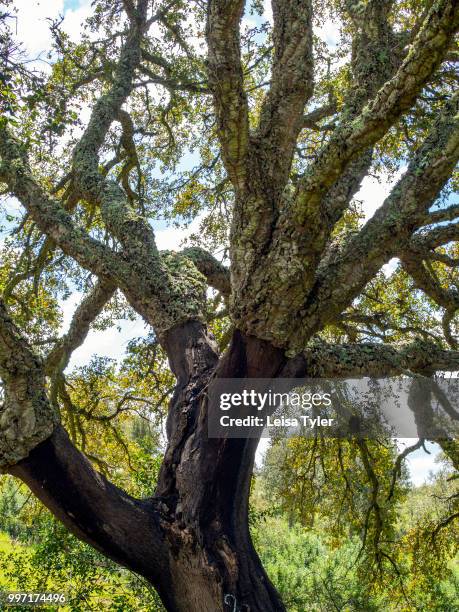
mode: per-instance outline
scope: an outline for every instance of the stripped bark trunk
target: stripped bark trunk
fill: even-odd
[[[277,375],[286,361],[283,352],[262,341],[235,333],[229,350],[219,363],[202,325],[194,323],[178,327],[168,333],[165,343],[169,355],[191,355],[171,364],[178,381],[178,390],[169,412],[170,441],[158,483],[157,496],[167,508],[171,518],[166,537],[170,540],[170,565],[172,574],[181,577],[171,585],[176,607],[172,610],[230,610],[235,609],[265,612],[285,610],[284,606],[266,574],[251,541],[248,520],[248,504],[251,477],[257,441],[252,439],[210,439],[207,434],[208,407],[206,389],[211,376],[225,378],[272,377]],[[196,372],[196,363],[201,370]]]
[[[167,610],[171,612],[191,612],[236,610],[255,612],[276,612],[286,610],[265,571],[251,541],[248,518],[248,500],[257,439],[209,439],[207,432],[208,406],[206,388],[212,376],[225,378],[276,377],[287,362],[283,351],[255,338],[236,333],[226,354],[219,360],[203,324],[195,321],[174,327],[162,341],[170,357],[171,367],[177,378],[177,388],[171,403],[167,425],[169,441],[154,498],[142,501],[134,500],[105,480],[73,446],[64,430],[58,427],[50,438],[35,448],[26,459],[11,468],[11,473],[22,479],[41,500],[71,531],[110,558],[144,576],[157,590]]]

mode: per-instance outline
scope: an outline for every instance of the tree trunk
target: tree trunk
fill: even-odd
[[[75,448],[62,428],[58,426],[52,436],[33,450],[28,457],[10,469],[10,473],[22,479],[41,500],[74,534],[117,562],[142,575],[154,585],[169,612],[212,612],[225,611],[276,612],[286,610],[266,574],[251,541],[248,522],[248,504],[253,463],[258,439],[209,439],[207,430],[208,408],[206,390],[210,377],[235,378],[270,378],[279,374],[286,362],[283,352],[262,341],[235,333],[230,348],[220,362],[203,324],[193,321],[172,329],[163,340],[178,383],[171,403],[167,425],[169,441],[154,497],[147,500],[135,500],[110,483],[93,469],[89,461]]]
[[[221,610],[280,611],[285,609],[263,568],[251,541],[248,523],[248,503],[252,470],[258,439],[209,439],[207,432],[208,405],[205,391],[211,376],[225,378],[264,377],[269,378],[277,375],[286,361],[282,351],[254,338],[247,338],[236,332],[228,352],[218,364],[204,327],[197,323],[190,323],[170,331],[164,343],[168,354],[183,356],[177,361],[171,358],[171,366],[178,379],[178,390],[169,411],[169,444],[160,475],[156,496],[167,508],[172,519],[167,537],[170,541],[170,558],[171,574],[175,577],[171,586],[175,603],[171,610],[184,611]],[[200,373],[196,372],[196,363],[200,364]]]

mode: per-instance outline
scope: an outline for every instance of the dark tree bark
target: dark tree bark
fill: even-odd
[[[229,349],[220,360],[203,324],[195,321],[172,328],[162,341],[170,357],[170,366],[177,377],[176,391],[171,402],[167,426],[169,439],[155,496],[145,500],[134,499],[112,484],[95,470],[83,454],[77,450],[62,427],[57,426],[51,436],[33,449],[27,457],[9,469],[9,473],[21,479],[53,514],[75,535],[118,563],[143,576],[154,585],[169,612],[192,612],[230,610],[257,612],[279,612],[286,609],[263,567],[251,541],[248,518],[248,505],[251,477],[258,439],[210,439],[207,432],[208,408],[206,389],[211,378],[261,378],[319,376],[355,376],[372,368],[373,375],[395,375],[406,369],[458,367],[459,352],[437,351],[421,352],[429,347],[409,347],[401,354],[381,345],[347,346],[346,359],[341,360],[332,347],[323,346],[294,359],[288,359],[283,351],[264,341],[235,332]],[[453,441],[445,441],[443,445],[457,451]]]
[[[268,578],[252,545],[248,525],[248,502],[252,469],[258,440],[248,439],[210,439],[207,433],[208,408],[205,388],[209,376],[204,375],[200,380],[201,388],[197,395],[193,375],[196,362],[202,363],[205,371],[210,373],[215,357],[205,339],[205,330],[201,325],[193,323],[170,331],[165,342],[170,354],[175,354],[177,346],[192,343],[201,356],[192,361],[184,360],[172,366],[181,386],[180,397],[174,398],[170,413],[171,430],[169,446],[160,476],[157,493],[169,507],[182,529],[183,544],[181,554],[173,561],[178,574],[193,572],[196,562],[196,547],[201,550],[202,565],[199,574],[203,571],[209,582],[203,588],[200,597],[207,597],[196,601],[196,609],[218,609],[225,595],[232,595],[240,605],[252,610],[284,610],[283,605]],[[268,343],[235,333],[230,348],[211,375],[224,378],[267,377],[277,376],[285,361],[283,351],[272,347]],[[195,583],[184,580],[178,591],[190,588],[194,591]],[[193,601],[188,593],[182,603]],[[190,533],[193,537],[187,542]]]
[[[177,252],[159,252],[150,220],[144,218],[129,182],[129,171],[139,163],[134,138],[136,125],[124,106],[138,82],[139,72],[170,88],[199,94],[204,87],[176,79],[168,61],[149,52],[148,28],[157,21],[166,24],[170,2],[151,15],[148,0],[125,1],[126,25],[118,58],[111,58],[103,72],[103,86],[84,133],[73,150],[64,189],[49,192],[32,170],[29,142],[22,142],[14,123],[0,118],[0,182],[24,207],[37,232],[99,281],[77,309],[68,333],[52,349],[43,363],[37,358],[0,301],[0,371],[6,399],[0,406],[0,468],[21,479],[70,531],[118,563],[144,576],[156,589],[169,612],[276,612],[285,608],[261,564],[250,538],[248,515],[249,492],[257,439],[209,439],[207,389],[212,377],[235,378],[391,376],[403,373],[458,369],[459,353],[450,326],[459,304],[456,292],[444,289],[425,263],[434,260],[455,268],[459,264],[437,249],[459,238],[456,222],[424,230],[430,224],[457,220],[459,208],[430,212],[459,159],[458,94],[441,92],[435,119],[421,119],[424,141],[418,144],[407,169],[378,211],[358,230],[335,242],[334,235],[372,162],[373,149],[413,108],[425,85],[431,85],[452,48],[459,25],[459,3],[454,0],[434,0],[409,33],[393,28],[391,0],[340,3],[353,39],[349,86],[339,102],[331,94],[329,103],[308,113],[306,106],[315,93],[312,0],[273,0],[271,79],[257,116],[250,103],[242,57],[240,25],[245,3],[241,0],[208,0],[206,34],[208,48],[206,93],[212,94],[221,157],[234,197],[230,242],[231,271],[199,247]],[[84,341],[90,325],[117,288],[122,291],[132,308],[151,326],[166,352],[177,383],[167,420],[168,443],[155,493],[147,500],[135,500],[98,473],[59,424],[55,409],[71,353]],[[394,346],[380,343],[317,344],[317,334],[329,326],[355,320],[384,328],[381,319],[354,310],[363,289],[392,257],[399,257],[417,286],[444,310],[444,337],[434,344],[425,340],[426,329],[411,344]],[[229,348],[220,357],[206,328],[208,284],[224,296],[234,331]],[[100,155],[115,121],[122,125],[121,145],[128,159],[117,177],[102,167]],[[322,129],[327,136],[300,177],[292,169],[302,129]],[[92,204],[110,240],[101,243],[71,215],[80,200]],[[458,444],[445,438],[441,446],[458,467]],[[334,117],[329,127],[316,125],[329,115]],[[166,36],[178,33],[174,20]],[[153,73],[151,66],[166,73],[162,78]]]
[[[236,601],[238,609],[259,612],[281,611],[285,609],[269,579],[252,544],[248,524],[248,502],[254,458],[258,439],[210,439],[207,434],[208,411],[206,388],[211,377],[233,378],[256,377],[272,378],[279,374],[287,361],[283,351],[255,338],[235,332],[230,348],[220,362],[203,324],[191,322],[169,330],[163,343],[171,359],[171,367],[177,377],[177,388],[170,406],[168,425],[169,442],[154,497],[144,501],[134,500],[95,471],[88,460],[74,447],[65,431],[59,425],[51,437],[40,444],[23,460],[8,471],[24,481],[34,493],[74,534],[117,562],[142,575],[156,587],[168,610],[175,612],[232,609],[231,602]]]

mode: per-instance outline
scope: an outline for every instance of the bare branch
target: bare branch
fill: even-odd
[[[384,313],[379,313],[372,315],[363,314],[356,311],[342,313],[338,320],[338,324],[345,323],[359,323],[365,325],[364,329],[355,330],[364,335],[372,335],[386,341],[389,332],[398,332],[404,334],[414,334],[426,340],[439,340],[431,331],[425,329],[421,326],[413,325],[400,325],[385,319]],[[346,332],[354,331],[354,327],[349,329],[346,325]],[[381,333],[376,333],[374,330],[375,327],[379,329]]]
[[[148,67],[143,65],[141,65],[138,70],[143,74],[148,77],[148,81],[143,81],[140,83],[144,86],[145,82],[161,85],[169,90],[176,91],[186,91],[194,93],[203,93],[208,94],[209,92],[207,88],[204,84],[183,79],[163,77],[157,74]]]

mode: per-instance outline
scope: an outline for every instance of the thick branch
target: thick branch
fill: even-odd
[[[304,128],[321,130],[317,125],[318,122],[335,114],[337,109],[336,101],[332,100],[331,102],[321,107],[315,109],[303,117],[302,122]]]
[[[459,205],[453,205],[446,208],[443,208],[436,211],[430,212],[426,217],[423,224],[426,225],[432,224],[445,221],[451,221],[457,219],[459,216]]]
[[[193,247],[182,250],[182,254],[193,262],[197,268],[206,278],[210,286],[217,290],[226,297],[231,293],[230,271],[209,253],[200,247]]]
[[[284,187],[287,180],[298,135],[304,125],[304,107],[314,90],[313,68],[312,4],[310,0],[290,0],[286,1],[272,0],[274,26],[273,30],[274,50],[274,57],[272,69],[271,85],[262,106],[258,130],[254,140],[262,158],[265,179],[276,186],[275,191],[279,191]]]
[[[98,99],[92,111],[88,125],[73,153],[73,181],[76,188],[83,196],[91,200],[100,198],[100,193],[104,182],[98,170],[99,150],[112,123],[118,115],[120,109],[132,90],[134,73],[140,62],[141,58],[140,46],[146,23],[147,0],[140,0],[136,13],[132,18],[131,26],[114,71],[113,81],[109,91]]]
[[[371,343],[332,345],[319,343],[305,350],[302,355],[290,361],[283,375],[307,376],[313,378],[345,378],[365,376],[376,377],[385,377],[401,375],[407,371],[417,372],[424,371],[456,371],[459,367],[459,351],[441,349],[434,343],[417,341],[400,349],[379,343]]]
[[[354,158],[344,169],[323,196],[320,210],[311,210],[310,224],[300,225],[294,213],[295,194],[266,189],[271,183],[265,179],[266,164],[261,163],[252,170],[250,185],[254,192],[258,184],[265,186],[265,192],[259,189],[251,203],[246,199],[240,207],[236,206],[233,221],[235,227],[232,254],[233,285],[235,294],[242,293],[234,300],[233,315],[237,324],[248,333],[283,344],[292,324],[292,313],[301,310],[304,297],[312,286],[318,263],[335,225],[349,205],[372,161],[372,150],[370,146]],[[341,120],[345,117],[348,122],[362,111],[364,104],[396,70],[401,61],[401,53],[397,47],[388,18],[390,2],[372,0],[359,5],[364,14],[355,25],[351,65],[352,83],[345,97]],[[312,112],[307,120],[314,121],[335,110],[334,93],[329,91],[329,104]],[[255,243],[259,248],[251,254]]]
[[[28,457],[9,469],[9,473],[21,479],[52,513],[75,535],[118,563],[141,574],[154,583],[165,603],[169,601],[167,585],[170,580],[166,549],[161,532],[159,518],[150,502],[136,500],[111,483],[94,469],[86,457],[77,450],[62,427],[57,426],[51,437],[37,446]]]
[[[62,250],[99,277],[116,283],[125,294],[130,303],[155,329],[158,334],[185,320],[199,318],[204,301],[204,280],[192,265],[178,255],[171,254],[161,257],[157,249],[152,228],[129,204],[126,195],[116,182],[107,180],[99,169],[99,150],[112,123],[116,118],[125,119],[121,106],[131,91],[134,73],[140,61],[140,45],[145,27],[146,0],[141,0],[116,66],[111,87],[95,104],[89,123],[74,152],[71,193],[75,201],[82,196],[92,202],[100,205],[102,216],[107,227],[123,246],[122,254],[115,253],[92,239],[81,230],[75,227],[69,215],[56,203],[48,197],[30,175],[23,149],[10,135],[4,122],[0,128],[5,138],[0,144],[0,154],[4,163],[0,170],[0,177],[5,176],[11,190],[27,208],[40,229],[51,237]]]
[[[308,326],[315,330],[345,309],[364,286],[391,257],[396,255],[402,250],[447,181],[459,157],[459,117],[457,113],[457,94],[439,118],[431,133],[420,148],[404,174],[382,206],[364,226],[361,231],[348,242],[342,250],[330,251],[318,271],[316,284],[306,302],[305,316]]]
[[[203,279],[194,266],[178,255],[160,256],[157,250],[152,229],[128,204],[125,194],[116,183],[108,181],[103,183],[104,195],[106,205],[104,217],[108,226],[124,245],[126,251],[122,254],[115,252],[91,237],[74,223],[70,215],[54,200],[49,197],[31,175],[22,147],[12,136],[4,123],[0,123],[0,155],[3,163],[0,167],[0,177],[7,182],[11,191],[27,209],[39,229],[50,237],[64,252],[101,279],[114,282],[120,287],[135,310],[154,326],[158,333],[186,319],[200,317],[204,293]]]
[[[129,116],[120,108],[132,91],[134,74],[141,61],[141,44],[145,23],[147,2],[142,0],[138,8],[139,18],[131,23],[131,28],[117,63],[112,84],[108,92],[100,97],[93,108],[88,125],[73,154],[73,179],[75,187],[85,197],[100,204],[103,218],[108,227],[123,245],[133,261],[141,261],[148,260],[147,264],[160,271],[159,256],[155,243],[153,231],[150,225],[132,209],[123,190],[113,181],[105,180],[99,169],[99,150],[112,123],[116,118],[120,121],[125,132],[130,130]]]
[[[167,583],[167,556],[163,548],[158,516],[150,503],[135,500],[113,485],[93,469],[90,463],[73,445],[60,425],[56,425],[56,418],[46,395],[44,373],[42,365],[18,331],[0,301],[0,374],[5,388],[5,403],[0,409],[0,467],[23,480],[37,497],[76,535],[119,563],[155,581],[161,592]],[[145,575],[145,567],[149,568],[150,575]],[[166,602],[168,592],[163,592]]]
[[[122,135],[120,140],[120,144],[123,148],[127,156],[120,173],[121,182],[124,190],[131,203],[135,200],[140,198],[140,193],[135,193],[131,188],[129,181],[130,172],[133,168],[137,168],[138,176],[138,182],[140,182],[141,171],[140,164],[134,139],[135,127],[129,112],[122,110],[119,110],[117,118],[122,127]]]
[[[340,120],[349,121],[361,114],[364,107],[384,83],[392,78],[402,63],[402,56],[389,20],[389,14],[394,0],[371,0],[363,7],[359,2],[347,1],[346,7],[356,31],[352,41],[351,72],[351,83],[345,98],[344,106]],[[317,248],[320,252],[329,238],[334,226],[348,206],[352,198],[358,190],[371,165],[373,152],[370,146],[349,163],[341,175],[325,195],[322,209],[324,213],[321,221],[324,225],[323,238],[317,242]]]
[[[26,457],[33,448],[49,436],[54,428],[56,419],[52,409],[47,400],[44,388],[44,373],[40,361],[33,353],[27,342],[8,315],[4,304],[0,300],[0,375],[4,388],[4,403],[0,407],[0,469],[13,464]]]
[[[432,229],[426,232],[422,232],[413,236],[408,247],[409,249],[419,253],[425,253],[438,247],[454,241],[459,240],[459,223],[457,224],[453,224],[443,225]]]
[[[457,348],[457,343],[451,331],[451,324],[454,318],[456,311],[459,310],[459,292],[454,288],[447,288],[443,287],[434,270],[429,261],[429,253],[420,247],[419,241],[416,241],[414,249],[407,248],[401,253],[400,258],[405,271],[411,276],[414,281],[415,285],[440,306],[445,309],[442,324],[445,338],[450,346],[455,349]],[[423,259],[428,259],[425,264]]]
[[[73,258],[82,266],[100,277],[110,278],[127,269],[123,261],[110,249],[91,237],[84,231],[75,225],[69,213],[54,200],[48,196],[31,174],[27,158],[21,145],[13,136],[4,122],[0,122],[0,156],[2,163],[0,167],[0,177],[7,183],[10,190],[25,207],[40,230],[51,238],[65,253]]]
[[[222,148],[222,157],[229,176],[236,190],[244,188],[247,173],[246,162],[249,134],[247,97],[244,88],[240,46],[240,35],[239,26],[245,3],[241,0],[210,0],[208,7],[208,16],[206,33],[208,46],[208,68],[209,86],[213,94],[219,137]]]
[[[421,289],[439,305],[448,310],[454,310],[459,308],[459,293],[453,289],[447,289],[442,287],[432,268],[426,267],[420,257],[414,252],[405,251],[401,257],[402,264],[407,273],[413,278],[417,287]]]

